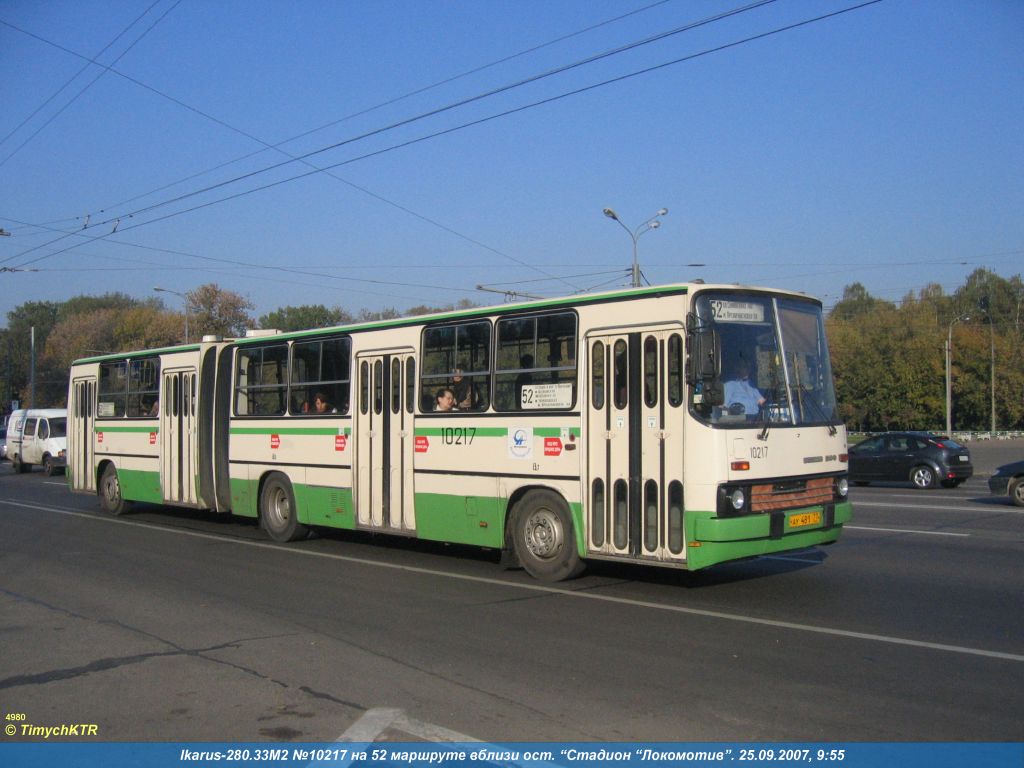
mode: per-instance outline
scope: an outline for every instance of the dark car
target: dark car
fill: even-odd
[[[972,476],[973,470],[969,450],[950,438],[925,432],[891,432],[865,440],[849,449],[849,479],[860,486],[875,481],[909,481],[919,489],[933,488],[940,484],[945,487],[955,487]]]
[[[991,493],[999,495],[1008,495],[1011,501],[1018,506],[1024,506],[1024,461],[1018,461],[998,468],[995,474],[989,478],[988,483]]]

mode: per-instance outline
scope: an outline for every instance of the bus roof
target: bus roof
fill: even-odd
[[[307,329],[276,334],[272,338],[283,340],[315,336],[333,332],[356,332],[423,324],[432,322],[490,316],[497,314],[516,314],[524,312],[621,301],[638,298],[685,294],[695,290],[726,290],[760,292],[815,300],[806,294],[794,291],[733,283],[725,284],[680,283],[636,288],[628,288],[588,294],[582,294],[471,308],[389,319]],[[79,364],[173,352],[180,352],[200,349],[200,344],[194,344],[118,353],[75,360],[72,364]],[[265,343],[270,336],[261,334],[248,337],[226,338],[221,341],[240,345]]]

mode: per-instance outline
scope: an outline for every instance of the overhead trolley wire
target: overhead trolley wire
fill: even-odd
[[[15,149],[0,162],[0,168],[4,165],[58,117],[101,78],[106,74],[108,67],[99,73],[54,114],[48,119]],[[169,8],[157,19],[122,52],[114,60],[112,64],[117,62],[129,52],[144,38],[169,14],[180,4],[181,0],[176,0],[173,5]],[[129,27],[135,24],[134,21]]]
[[[81,68],[59,88],[5,136],[0,139],[0,147],[5,143],[70,85],[80,75],[87,69],[90,63],[99,63],[94,60],[102,55],[158,4],[162,0],[155,0],[152,4],[123,29],[102,49],[91,59],[83,56],[87,63]],[[33,34],[0,19],[0,23],[50,45],[62,48]]]
[[[471,127],[587,92],[602,87],[627,80],[682,63],[829,19],[879,3],[882,0],[867,0],[867,1],[832,12],[807,19],[681,57],[531,103],[401,143],[327,166],[323,170],[328,170]],[[167,219],[303,178],[322,171],[317,170],[297,175],[196,206],[132,225],[121,230],[126,231]],[[69,247],[20,264],[19,268],[65,252],[77,246]],[[303,271],[259,265],[250,266],[309,274]],[[452,290],[450,286],[416,286]],[[212,259],[237,264],[243,263],[231,260]],[[112,233],[95,238],[104,239]]]
[[[267,167],[175,198],[101,221],[90,226],[96,227],[113,224],[114,230],[108,236],[116,231],[122,218],[132,218],[139,214],[183,200],[259,174],[267,172],[298,161],[304,161],[310,157],[371,136],[436,115],[456,108],[521,86],[596,61],[675,35],[775,2],[775,0],[756,0],[756,2],[687,24],[669,31],[652,36],[587,58],[525,79],[487,92],[428,112],[343,141]],[[356,185],[350,185],[364,192],[413,215],[421,218],[492,252],[540,272],[544,274],[542,270],[526,264],[511,256],[465,236],[432,220],[394,203]],[[19,258],[28,254],[57,243],[77,233],[67,233],[62,236],[28,249],[0,261],[0,265]],[[284,181],[296,180],[317,173],[326,172],[346,163],[341,163],[323,168],[312,167],[316,170],[290,178]],[[74,245],[35,259],[18,266],[23,266],[69,251],[78,245]],[[244,193],[223,198],[213,203],[226,201],[256,191],[269,188],[277,184],[270,184]],[[193,211],[207,206],[203,205],[181,211],[173,215],[179,215]],[[145,222],[143,224],[156,222],[171,217],[167,216]],[[241,131],[237,131],[256,141],[261,141]],[[126,231],[141,225],[136,225],[120,230]],[[221,121],[216,120],[220,124],[227,125]],[[338,179],[346,183],[351,184],[343,179]],[[83,229],[89,228],[88,222]],[[371,154],[355,160],[371,156]],[[467,127],[471,124],[461,127]]]

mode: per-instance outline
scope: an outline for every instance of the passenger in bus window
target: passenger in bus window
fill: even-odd
[[[475,393],[473,383],[464,377],[463,372],[465,364],[460,362],[460,367],[455,370],[453,374],[453,385],[452,389],[454,396],[457,410],[470,410],[476,407],[477,403],[477,399]]]
[[[337,413],[337,409],[331,406],[326,394],[322,392],[317,392],[314,397],[314,409],[317,414]]]
[[[724,403],[731,414],[736,415],[743,413],[749,416],[756,416],[760,409],[766,401],[764,397],[757,388],[752,385],[749,380],[750,371],[749,364],[741,357],[734,368],[734,378],[725,382],[724,387]],[[743,406],[741,410],[735,406]]]
[[[148,415],[151,417],[159,417],[159,397],[153,401],[153,402],[149,410]]]
[[[456,410],[455,403],[455,395],[452,389],[446,387],[438,390],[436,396],[435,411],[440,412],[451,412]]]

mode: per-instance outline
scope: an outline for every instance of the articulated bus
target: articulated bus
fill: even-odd
[[[798,293],[739,286],[692,283],[626,290],[299,332],[256,331],[240,338],[76,360],[70,375],[68,473],[72,490],[96,494],[107,513],[121,514],[132,501],[187,507],[256,518],[272,540],[299,540],[313,527],[353,529],[493,548],[540,580],[554,581],[577,575],[587,560],[616,560],[688,569],[835,542],[852,512],[847,493],[846,432],[838,417],[820,302]]]

